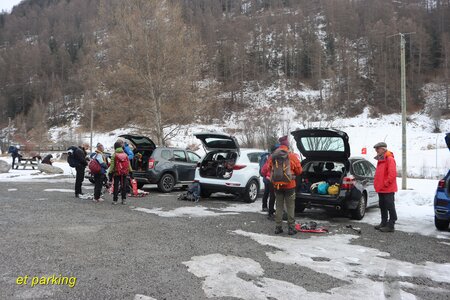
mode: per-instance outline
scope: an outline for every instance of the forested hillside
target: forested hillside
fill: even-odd
[[[448,109],[450,41],[450,0],[332,0],[101,0],[25,0],[9,14],[0,14],[0,92],[1,128],[8,126],[8,117],[12,118],[17,133],[32,139],[42,139],[50,126],[61,125],[75,118],[88,127],[91,108],[94,107],[95,129],[115,128],[127,124],[147,128],[159,143],[164,142],[172,125],[211,121],[252,106],[245,94],[274,86],[284,90],[314,89],[318,93],[311,104],[300,97],[275,100],[274,105],[295,100],[295,106],[311,112],[326,112],[330,116],[345,116],[359,114],[368,105],[373,114],[400,111],[400,50],[398,32],[414,33],[406,36],[407,89],[408,111],[413,112],[424,108],[424,85],[431,82],[442,92],[435,109],[442,111]]]

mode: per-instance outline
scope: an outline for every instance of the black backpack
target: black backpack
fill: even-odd
[[[76,168],[79,164],[76,158],[75,159],[75,154],[76,148],[74,147],[70,147],[66,150],[68,150],[67,154],[67,161],[70,167],[75,168]]]

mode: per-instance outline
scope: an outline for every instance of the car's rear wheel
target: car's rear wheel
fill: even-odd
[[[248,203],[252,203],[256,201],[258,195],[259,187],[259,186],[256,180],[251,180],[247,185],[245,191],[244,197],[244,201]]]
[[[212,193],[209,191],[201,188],[201,192],[200,193],[202,198],[208,198],[210,197]]]
[[[351,215],[352,219],[359,220],[363,219],[364,216],[366,211],[366,197],[364,193],[363,193],[360,199],[356,208],[357,209],[355,209],[351,211]]]
[[[174,176],[168,173],[167,173],[163,175],[158,183],[158,188],[161,192],[166,193],[171,192],[173,189],[175,185],[175,180]]]
[[[448,220],[443,220],[436,218],[436,215],[435,218],[435,226],[437,229],[442,231],[443,230],[448,230],[450,221]]]

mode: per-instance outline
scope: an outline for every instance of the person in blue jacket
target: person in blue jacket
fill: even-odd
[[[18,146],[10,146],[8,150],[8,153],[10,153],[12,157],[12,169],[14,169],[15,161],[17,157],[18,161],[19,161],[22,156],[19,152],[20,148],[20,145],[16,145]]]

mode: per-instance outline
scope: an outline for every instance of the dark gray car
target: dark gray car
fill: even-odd
[[[147,137],[136,135],[121,135],[120,137],[124,138],[131,142],[134,149],[134,157],[131,164],[134,171],[133,176],[138,183],[138,187],[141,188],[146,184],[158,184],[158,189],[162,192],[171,192],[176,184],[181,184],[186,185],[193,182],[197,163],[201,157],[191,151],[179,148],[167,147],[156,147],[155,143]]]
[[[346,211],[350,212],[353,219],[359,220],[363,218],[367,207],[378,205],[378,199],[373,184],[375,168],[369,161],[361,157],[350,157],[350,149],[348,135],[344,132],[332,129],[315,128],[311,129],[297,130],[291,133],[295,139],[299,150],[305,158],[302,162],[303,172],[301,176],[297,177],[296,206],[296,211],[300,212],[309,207],[320,207]],[[334,190],[326,188],[323,192],[317,185],[324,182],[330,186],[334,186]]]

